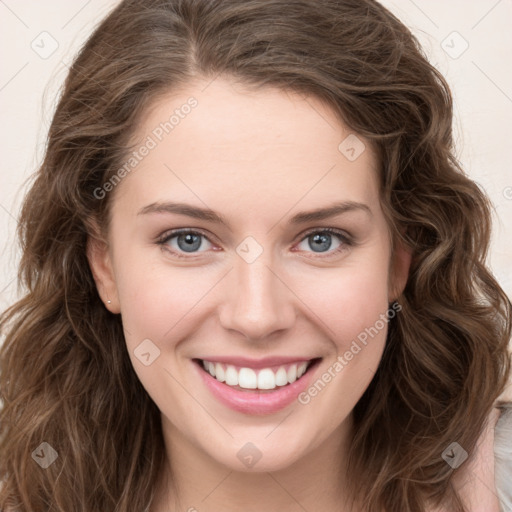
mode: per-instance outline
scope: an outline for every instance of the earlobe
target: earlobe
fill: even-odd
[[[99,231],[93,234],[88,235],[86,253],[90,268],[99,294],[107,309],[113,313],[120,313],[119,303],[116,283],[110,254],[108,248],[108,244],[98,235]]]
[[[401,241],[397,239],[393,252],[390,271],[389,294],[389,301],[392,302],[396,300],[403,292],[408,281],[409,273],[412,257],[412,249],[408,247]]]

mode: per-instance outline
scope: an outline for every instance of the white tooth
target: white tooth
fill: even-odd
[[[208,371],[208,363],[204,360],[202,360],[202,364],[205,370]]]
[[[240,387],[247,389],[257,389],[257,378],[256,374],[253,369],[247,368],[241,368],[239,372],[238,377],[239,382],[238,383]]]
[[[291,384],[297,380],[297,364],[292,364],[289,368],[287,372],[287,378],[289,383]]]
[[[276,386],[283,386],[288,384],[288,381],[286,369],[282,365],[278,370],[275,375],[275,380]]]
[[[261,369],[258,373],[250,368],[241,368],[238,372],[233,365],[227,365],[225,371],[222,363],[214,363],[206,361],[202,361],[204,368],[214,377],[219,381],[231,386],[239,386],[245,389],[261,389],[270,390],[280,386],[291,384],[301,377],[305,372],[308,366],[308,362],[290,365],[287,372],[283,365],[275,372],[269,368]]]
[[[220,382],[224,382],[225,380],[225,372],[221,364],[220,363],[216,363],[215,368],[215,373],[216,379],[220,381]]]
[[[298,366],[297,373],[297,378],[299,378],[305,373],[307,366],[308,363],[307,362],[303,362]]]
[[[228,365],[226,369],[225,376],[225,380],[228,385],[234,386],[238,385],[239,382],[238,373],[233,365]]]
[[[270,369],[263,369],[258,373],[257,382],[257,387],[260,389],[274,389],[276,386],[276,380],[274,372]]]

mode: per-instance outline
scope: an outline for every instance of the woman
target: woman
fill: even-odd
[[[452,103],[447,83],[424,58],[414,37],[395,17],[375,1],[282,1],[131,0],[122,2],[96,30],[72,65],[51,126],[46,156],[22,210],[19,228],[24,253],[19,272],[28,293],[1,317],[6,338],[1,350],[1,387],[4,403],[1,418],[0,507],[14,510],[227,511],[250,507],[260,510],[420,511],[506,509],[505,465],[510,412],[498,417],[496,405],[509,377],[510,302],[484,264],[490,233],[489,203],[481,189],[464,175],[452,153]],[[492,447],[497,453],[497,476],[493,473]]]

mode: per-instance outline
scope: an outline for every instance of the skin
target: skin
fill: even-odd
[[[211,83],[198,81],[155,102],[138,127],[135,140],[143,142],[161,122],[193,96],[199,103],[138,165],[112,192],[112,216],[106,244],[91,236],[87,254],[101,296],[110,312],[122,315],[128,352],[138,377],[161,411],[168,466],[161,478],[151,512],[197,509],[203,512],[250,510],[250,503],[266,511],[349,510],[345,485],[344,463],[350,440],[353,408],[369,384],[381,358],[387,332],[385,327],[306,405],[297,402],[275,414],[256,416],[235,412],[219,402],[203,384],[191,359],[210,355],[258,358],[271,355],[323,358],[311,382],[323,375],[365,329],[374,325],[405,287],[411,255],[399,245],[392,250],[391,237],[379,200],[377,161],[370,145],[352,162],[337,149],[350,132],[327,106],[315,98],[269,88],[253,91],[220,76]],[[149,204],[168,201],[182,202],[216,211],[230,223],[229,227],[175,213],[138,213]],[[325,207],[344,200],[365,204],[369,211],[353,210],[331,218],[293,226],[288,220],[297,213]],[[156,238],[179,227],[200,230],[206,237],[196,253],[183,252],[176,237],[160,246]],[[332,234],[330,249],[321,253],[307,236],[332,227],[349,234],[353,243],[345,243]],[[264,251],[250,265],[236,253],[237,246],[250,235]],[[146,367],[133,352],[147,338],[161,351],[159,357]],[[251,469],[243,466],[236,454],[247,442],[254,444],[263,456]],[[170,489],[170,473],[177,489]]]

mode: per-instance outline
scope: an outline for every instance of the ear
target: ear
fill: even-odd
[[[94,278],[98,292],[107,309],[114,314],[120,313],[120,307],[118,294],[112,262],[112,257],[110,253],[108,243],[100,233],[100,230],[96,222],[90,220],[90,224],[91,229],[87,240],[86,255]]]
[[[408,279],[412,256],[412,249],[406,247],[403,241],[397,238],[394,243],[394,247],[390,264],[389,282],[388,289],[389,302],[395,301],[404,291]]]

